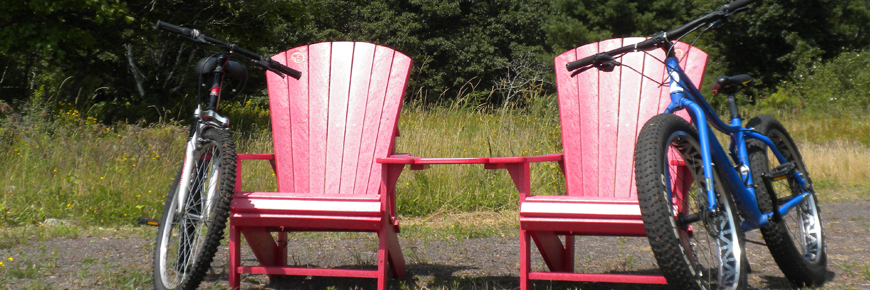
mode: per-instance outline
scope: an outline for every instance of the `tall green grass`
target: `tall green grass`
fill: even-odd
[[[152,125],[123,124],[103,125],[68,104],[41,105],[35,104],[5,110],[0,117],[0,225],[11,226],[44,222],[47,218],[68,219],[85,225],[116,226],[134,223],[138,216],[158,217],[162,211],[163,200],[181,159],[187,129],[182,122],[167,121]],[[423,157],[475,157],[537,155],[561,152],[561,140],[555,96],[530,89],[505,107],[469,106],[462,102],[432,106],[406,104],[399,121],[401,135],[397,140],[397,151]],[[815,182],[825,189],[822,201],[870,199],[870,164],[864,161],[870,153],[870,125],[863,119],[824,116],[774,111],[799,142]],[[516,210],[518,197],[514,186],[506,171],[484,170],[481,165],[440,165],[421,171],[405,170],[400,178],[397,190],[399,214],[408,217],[428,217],[445,213]],[[238,103],[226,110],[235,122],[232,126],[239,153],[272,153],[271,134],[268,124],[268,111],[260,107]],[[543,163],[532,166],[532,188],[534,194],[559,194],[564,192],[564,182],[557,163]],[[274,174],[267,162],[247,161],[243,169],[244,190],[275,190]]]
[[[100,225],[114,225],[127,223],[139,216],[155,216],[165,194],[178,162],[178,148],[182,148],[185,131],[182,127],[169,125],[142,126],[125,124],[106,126],[89,117],[83,117],[78,110],[61,106],[53,110],[47,110],[43,107],[27,107],[21,112],[10,113],[2,119],[0,134],[0,184],[0,218],[5,226],[39,222],[49,218],[69,219]]]

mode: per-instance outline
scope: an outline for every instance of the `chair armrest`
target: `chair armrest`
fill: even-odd
[[[505,169],[507,165],[512,164],[532,163],[543,162],[555,161],[560,163],[560,164],[564,162],[564,153],[554,153],[554,154],[531,156],[505,157],[497,157],[487,158],[489,159],[485,166],[485,169]]]
[[[403,164],[411,165],[411,170],[420,170],[429,168],[430,165],[447,164],[486,164],[489,162],[489,158],[428,158],[411,156],[410,154],[395,154],[384,158],[377,158],[376,161],[382,164]]]
[[[241,192],[242,166],[242,160],[267,160],[269,161],[274,172],[277,174],[275,155],[276,154],[271,153],[267,154],[236,154],[236,178],[234,187],[234,192]]]
[[[268,160],[272,166],[273,172],[277,173],[276,164],[276,159],[275,154],[271,153],[267,154],[237,154],[237,172],[241,173],[241,160]]]
[[[393,154],[389,156],[375,159],[377,163],[386,164],[414,164],[414,161],[420,158],[404,153],[399,153],[397,154]]]
[[[546,155],[511,157],[493,157],[489,159],[484,168],[487,169],[507,169],[519,193],[521,201],[531,194],[530,163],[537,162],[543,162],[554,161],[558,162],[564,171],[564,153],[555,153]]]
[[[240,160],[270,160],[274,161],[275,159],[275,154],[271,153],[269,154],[237,154],[237,159]]]

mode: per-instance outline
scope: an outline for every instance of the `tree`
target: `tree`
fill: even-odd
[[[48,1],[30,0],[23,5],[6,3],[9,10],[0,15],[0,22],[5,24],[0,30],[0,60],[5,61],[5,70],[11,77],[0,80],[0,98],[7,100],[26,100],[37,85],[46,85],[45,93],[84,106],[107,121],[146,118],[155,120],[154,111],[147,106],[178,107],[182,98],[196,87],[196,80],[188,75],[196,56],[204,56],[202,52],[170,35],[156,31],[152,28],[158,19],[214,33],[217,37],[240,43],[253,49],[274,48],[281,41],[271,28],[290,25],[300,18],[301,4],[295,1],[148,1],[88,0]]]
[[[651,1],[619,0],[593,1],[585,0],[552,0],[553,13],[547,15],[543,29],[546,35],[547,44],[556,52],[560,52],[580,46],[584,44],[617,37],[648,36],[660,31],[666,31],[677,27],[709,10],[701,11],[691,0],[655,0]]]
[[[0,15],[0,23],[4,23],[0,29],[0,39],[5,39],[0,45],[0,52],[8,63],[16,63],[19,68],[23,63],[23,76],[13,79],[19,82],[23,80],[26,84],[18,84],[17,88],[28,88],[26,82],[33,83],[36,74],[32,70],[41,68],[47,72],[60,71],[72,74],[74,78],[69,94],[72,98],[75,92],[81,85],[89,71],[103,69],[104,61],[112,58],[111,44],[122,36],[112,32],[120,29],[133,21],[125,4],[114,1],[100,1],[79,0],[75,1],[29,1],[25,3],[4,3],[7,11]],[[19,90],[14,93],[26,93],[26,90]],[[104,31],[109,33],[91,33],[96,31]],[[7,99],[14,97],[6,95]]]
[[[415,62],[408,90],[418,101],[431,102],[439,100],[450,88],[457,88],[474,78],[485,84],[493,84],[500,75],[499,68],[505,67],[512,59],[528,53],[536,54],[538,62],[547,63],[552,61],[541,56],[546,52],[543,48],[544,39],[540,27],[549,2],[541,0],[529,1],[494,0],[490,1],[453,1],[431,0],[402,1],[388,0],[364,1],[321,0],[307,2],[309,11],[307,25],[297,33],[300,39],[306,39],[310,42],[341,40],[366,41],[392,47],[410,56]]]
[[[862,1],[817,0],[779,0],[775,1],[760,1],[753,5],[753,9],[736,17],[717,37],[710,45],[716,47],[720,53],[714,56],[713,60],[722,63],[725,71],[730,74],[748,73],[758,80],[756,95],[769,93],[782,82],[790,78],[790,73],[798,69],[809,68],[835,57],[845,51],[857,51],[870,45],[867,23],[870,23],[870,2]]]

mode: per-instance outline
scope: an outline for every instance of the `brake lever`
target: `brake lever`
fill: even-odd
[[[593,60],[592,66],[601,71],[608,72],[612,72],[616,66],[620,65],[622,64],[615,60],[613,56],[607,54],[601,53],[595,56]]]
[[[704,31],[714,30],[718,30],[726,25],[730,20],[729,18],[724,18],[717,20],[709,25],[708,26]]]
[[[739,8],[732,11],[717,11],[720,18],[713,22],[709,24],[705,31],[714,30],[718,30],[726,25],[730,21],[732,16],[738,13],[751,9],[752,8],[748,6],[744,6]]]

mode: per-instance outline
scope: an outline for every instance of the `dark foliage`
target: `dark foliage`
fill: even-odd
[[[147,1],[91,0],[45,1],[5,2],[6,11],[0,15],[0,67],[0,99],[13,104],[36,97],[53,102],[72,103],[105,122],[145,119],[152,122],[161,116],[182,119],[197,100],[198,77],[192,73],[192,64],[199,58],[211,54],[204,48],[194,46],[167,33],[155,31],[153,25],[158,19],[203,31],[266,55],[296,46],[315,42],[342,40],[366,41],[392,47],[409,55],[414,61],[408,100],[426,103],[449,102],[466,83],[474,83],[479,91],[495,87],[500,93],[488,101],[498,103],[511,95],[497,89],[508,81],[524,80],[545,81],[552,75],[552,57],[563,51],[590,42],[615,37],[647,35],[676,26],[725,4],[726,0],[608,0],[454,1],[432,0],[394,1],[325,0],[299,1],[254,0],[240,1]],[[845,52],[861,51],[869,45],[870,2],[863,0],[761,0],[753,10],[734,18],[723,30],[708,34],[696,43],[712,56],[709,79],[721,74],[749,73],[756,77],[760,85],[748,95],[764,96],[792,77],[792,71],[805,70]],[[261,99],[265,93],[262,73],[253,73],[247,89],[250,98]],[[683,41],[692,42],[696,36],[691,34]]]

